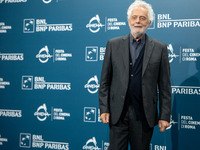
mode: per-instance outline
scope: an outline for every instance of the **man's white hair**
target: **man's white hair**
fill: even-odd
[[[134,8],[140,6],[145,8],[146,10],[147,8],[148,14],[148,18],[150,22],[151,20],[151,24],[153,22],[154,18],[154,13],[151,5],[145,2],[146,1],[139,0],[135,0],[129,7],[127,11],[127,20],[128,18],[128,21],[131,16],[131,14]]]

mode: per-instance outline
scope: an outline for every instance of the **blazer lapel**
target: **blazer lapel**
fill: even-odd
[[[123,37],[123,49],[122,53],[124,66],[126,74],[130,75],[129,74],[129,56],[130,42],[130,34],[129,34]]]
[[[149,38],[146,34],[146,41],[144,54],[143,61],[142,74],[142,78],[143,76],[149,61],[151,54],[153,50],[154,43],[153,43],[151,38]]]

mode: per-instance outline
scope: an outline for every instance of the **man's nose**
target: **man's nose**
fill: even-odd
[[[139,23],[140,22],[140,18],[138,17],[137,16],[136,22]]]

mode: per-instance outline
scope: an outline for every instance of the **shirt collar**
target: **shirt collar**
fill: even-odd
[[[130,32],[130,43],[133,44],[134,42],[143,43],[141,44],[145,43],[145,39],[146,35],[145,33],[140,40],[136,41]]]

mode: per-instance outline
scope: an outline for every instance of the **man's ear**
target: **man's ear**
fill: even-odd
[[[151,23],[151,21],[149,21],[148,28],[150,27]]]
[[[130,25],[130,22],[128,18],[127,22],[128,20],[128,25]]]

